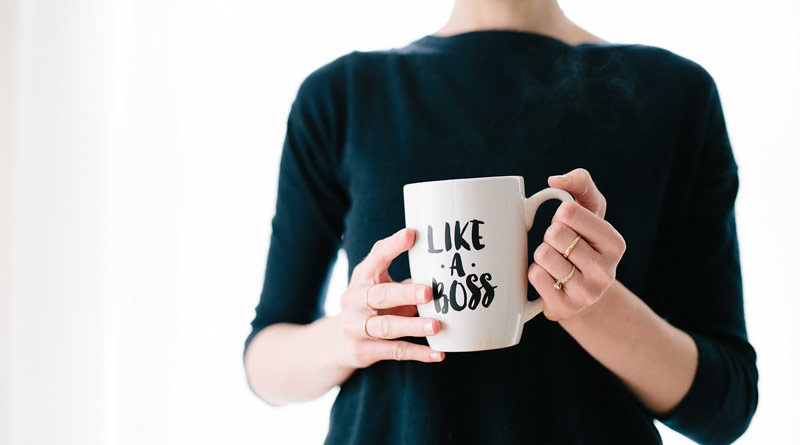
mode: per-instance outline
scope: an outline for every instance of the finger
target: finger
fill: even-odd
[[[379,313],[384,314],[396,315],[406,317],[413,317],[418,315],[418,309],[417,304],[411,304],[409,305],[402,305],[390,308],[384,309],[379,311]],[[410,277],[405,279],[400,282],[405,284],[414,283]]]
[[[548,320],[556,321],[562,318],[566,310],[567,299],[563,291],[554,288],[555,279],[541,266],[534,262],[528,270],[528,279],[544,302],[543,309],[543,313]]]
[[[431,287],[422,284],[400,283],[388,282],[371,285],[366,288],[366,299],[370,307],[378,309],[385,309],[403,305],[424,304],[431,300],[433,295]]]
[[[405,341],[391,341],[377,340],[368,342],[363,346],[371,355],[379,360],[413,360],[425,362],[436,362],[441,361],[444,357],[444,352],[436,351],[425,345],[421,345]]]
[[[418,307],[415,305],[405,305],[381,310],[379,313],[384,314],[395,315],[405,317],[413,317],[418,315]]]
[[[385,339],[389,339],[410,336],[420,337],[434,335],[439,332],[440,324],[438,320],[430,318],[412,317],[406,317],[391,315],[380,315],[371,317],[367,320],[366,329],[370,336]]]
[[[592,303],[593,299],[588,287],[586,286],[584,274],[576,267],[573,273],[573,264],[559,253],[549,244],[543,243],[537,247],[534,253],[535,264],[537,264],[546,270],[554,280],[553,285],[556,279],[563,280],[569,277],[566,282],[562,283],[560,289],[552,288],[564,293],[569,300],[579,306]]]
[[[553,247],[563,258],[563,254],[566,250],[578,236],[577,232],[565,224],[559,221],[555,221],[546,230],[544,236],[544,242]],[[602,256],[590,246],[588,242],[581,237],[577,241],[568,256],[568,260],[575,265],[579,270],[584,271],[588,270],[595,264],[602,260]]]
[[[611,224],[594,213],[575,202],[563,202],[558,208],[553,217],[553,221],[559,221],[565,224],[578,233],[591,245],[591,247],[603,256],[620,256],[624,249],[624,241],[619,233]]]
[[[544,302],[543,307],[543,313],[545,317],[553,321],[557,321],[560,317],[558,315],[562,310],[566,296],[563,291],[555,289],[553,286],[555,279],[539,264],[533,263],[528,270],[528,279]]]
[[[563,175],[551,176],[548,179],[548,184],[553,187],[561,188],[571,193],[575,198],[577,202],[602,218],[604,217],[606,209],[606,202],[605,197],[601,194],[588,171],[583,168],[577,168]]]
[[[541,266],[555,279],[565,278],[571,272],[573,265],[570,261],[566,259],[550,245],[546,243],[542,243],[535,249],[533,256],[535,263]],[[569,279],[569,283],[574,283],[579,274],[580,270],[576,266],[576,270]]]
[[[385,274],[389,266],[394,259],[413,245],[416,238],[416,232],[412,229],[405,228],[396,232],[392,235],[386,238],[381,239],[374,243],[369,253],[353,270],[353,278],[362,281],[373,283],[381,282],[380,277]]]

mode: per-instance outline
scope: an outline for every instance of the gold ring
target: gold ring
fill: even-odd
[[[364,298],[366,307],[371,310],[377,312],[377,309],[373,307],[369,304],[368,297],[368,290],[373,286],[366,286],[368,287],[364,287]]]
[[[560,280],[558,280],[554,283],[553,287],[557,289],[561,289],[562,285],[568,281],[572,276],[575,270],[575,266],[573,265],[571,270],[569,274],[564,278]]]
[[[369,338],[377,338],[379,337],[375,337],[370,334],[369,333],[367,329],[367,323],[370,318],[375,316],[378,314],[369,314],[364,320],[362,326],[364,334]]]
[[[567,258],[573,249],[581,238],[581,237],[580,233],[572,242],[562,255],[563,255],[564,258]]]

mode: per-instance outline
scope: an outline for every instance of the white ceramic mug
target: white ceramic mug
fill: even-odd
[[[574,201],[567,191],[555,188],[546,188],[526,198],[523,178],[519,176],[498,176],[421,182],[403,185],[406,227],[417,230],[417,239],[408,252],[412,282],[430,285],[435,293],[432,301],[418,306],[419,316],[439,319],[442,329],[435,335],[426,337],[431,348],[438,351],[475,351],[509,347],[519,343],[524,323],[542,311],[542,300],[527,301],[527,233],[532,226],[537,208],[546,200]]]

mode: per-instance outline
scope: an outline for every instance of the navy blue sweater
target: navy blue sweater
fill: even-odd
[[[309,323],[324,315],[322,299],[338,248],[345,249],[351,271],[367,254],[374,242],[404,227],[402,185],[410,182],[478,176],[522,175],[529,195],[547,186],[547,176],[586,167],[608,201],[606,218],[626,239],[627,249],[617,270],[617,278],[662,317],[694,338],[699,351],[699,365],[689,392],[672,413],[660,421],[700,443],[730,443],[746,429],[757,405],[757,360],[746,333],[734,204],[738,189],[738,175],[715,82],[701,65],[663,49],[647,45],[589,43],[572,46],[552,37],[528,32],[494,30],[469,32],[447,37],[428,35],[397,49],[348,53],[315,70],[302,82],[290,111],[280,165],[277,200],[262,292],[245,348],[257,332],[275,322]],[[539,316],[527,323],[518,346],[491,351],[448,353],[441,363],[386,360],[356,371],[342,384],[332,409],[326,444],[554,443],[661,443],[652,414],[612,373],[594,359],[556,323]],[[529,261],[551,218],[537,218],[529,235]],[[388,272],[397,282],[410,276],[407,253],[394,260]],[[557,202],[545,203],[539,213],[553,215]],[[409,341],[426,344],[425,338],[405,337]],[[536,298],[535,290],[529,285],[528,299]]]

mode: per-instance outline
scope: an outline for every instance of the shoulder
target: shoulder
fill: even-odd
[[[347,112],[349,91],[352,80],[353,65],[357,52],[351,51],[324,62],[313,69],[300,81],[292,106],[292,111],[306,116],[315,114],[321,121],[333,122],[333,125],[338,125],[343,117]]]
[[[661,121],[667,116],[680,117],[696,122],[707,109],[719,100],[714,79],[707,69],[695,60],[662,47],[635,43],[629,44],[603,43],[579,45],[573,53],[588,66],[584,71],[590,76],[609,80],[611,85],[622,88],[630,101],[641,107],[640,111]]]
[[[705,92],[714,87],[714,79],[707,69],[696,61],[687,57],[665,48],[656,46],[641,44],[613,44],[607,48],[617,52],[628,60],[631,67],[636,70],[637,74],[643,81],[652,83],[661,89],[674,93],[676,89],[691,93],[700,93]]]
[[[323,63],[315,68],[303,78],[298,89],[297,95],[299,101],[318,99],[322,96],[330,96],[341,90],[345,85],[345,78],[347,71],[346,67],[350,54],[344,54]]]
[[[401,51],[393,49],[367,51],[355,50],[343,54],[319,66],[308,74],[302,81],[298,90],[298,97],[300,101],[315,101],[328,100],[336,103],[338,108],[343,109],[353,105],[365,96],[383,90],[386,85],[397,81],[395,68],[408,56]]]
[[[353,76],[365,71],[385,69],[385,63],[389,58],[402,56],[402,52],[392,49],[387,50],[374,50],[370,51],[352,50],[320,65],[309,73],[302,82],[302,86],[308,89],[315,89],[335,87],[343,87]]]

